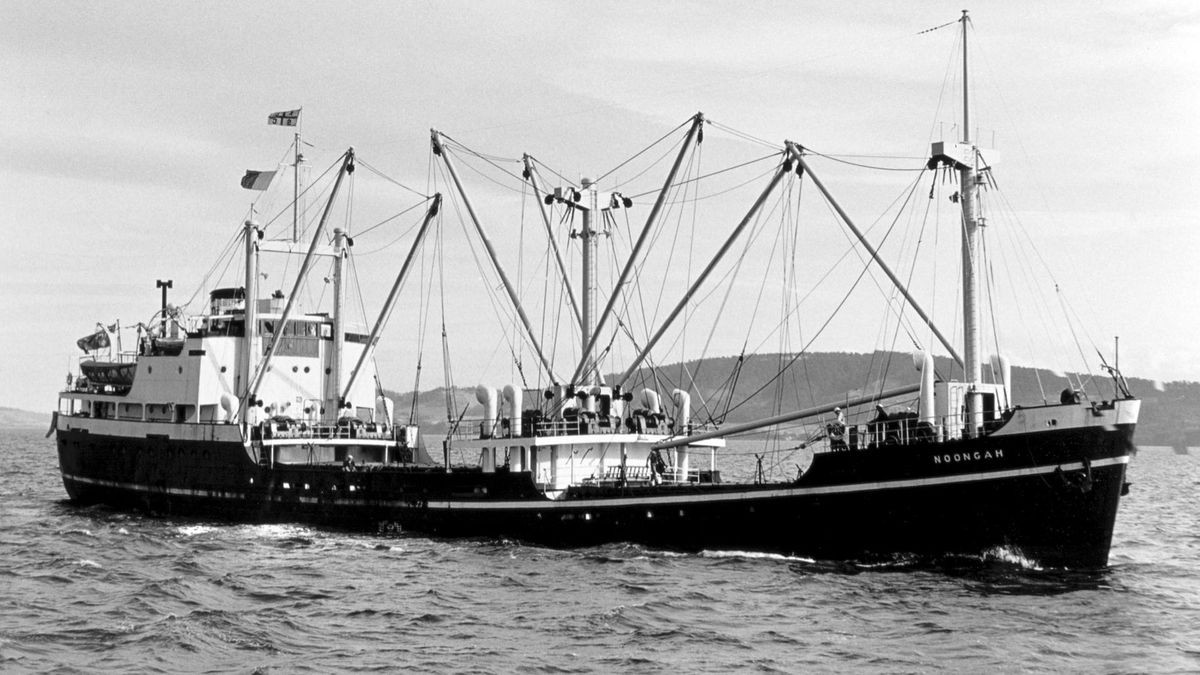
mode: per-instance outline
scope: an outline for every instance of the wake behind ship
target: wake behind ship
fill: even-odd
[[[493,160],[434,130],[431,147],[461,219],[477,237],[486,269],[510,305],[511,324],[534,358],[537,374],[502,387],[478,386],[482,418],[469,421],[448,401],[446,437],[430,443],[383,392],[373,355],[432,231],[447,212],[440,192],[423,198],[407,255],[374,322],[355,325],[347,310],[354,242],[348,227],[328,230],[336,199],[361,162],[352,149],[343,154],[307,246],[299,240],[300,138],[297,133],[292,238],[269,239],[253,217],[241,228],[241,284],[210,289],[206,305],[194,313],[165,304],[149,323],[138,326],[135,350],[112,349],[106,326],[79,342],[88,355],[60,399],[54,425],[64,486],[73,501],[175,514],[257,521],[302,521],[370,531],[513,538],[553,546],[585,546],[620,540],[685,550],[759,550],[834,559],[913,553],[975,555],[1005,547],[1047,566],[1103,567],[1107,559],[1140,406],[1114,365],[1111,398],[1090,397],[1074,387],[1032,403],[1017,403],[1007,358],[993,357],[985,374],[980,303],[981,191],[994,186],[984,152],[968,140],[935,143],[923,175],[954,178],[962,238],[962,353],[947,339],[812,169],[818,154],[789,141],[772,153],[765,185],[670,311],[637,337],[620,373],[602,374],[616,338],[636,332],[632,295],[668,212],[697,185],[721,172],[687,175],[710,122],[698,113],[685,126],[678,150],[622,265],[600,275],[601,241],[613,236],[617,218],[644,205],[597,180],[545,188],[536,159],[522,157],[519,191],[529,196],[549,235],[546,269],[557,273],[555,306],[574,335],[573,353],[556,353],[529,317],[527,290],[511,280],[456,167],[465,159]],[[867,387],[832,401],[733,425],[712,412],[716,392],[662,376],[652,365],[656,348],[671,343],[678,324],[731,265],[725,255],[761,226],[769,201],[800,195],[799,185],[811,185],[852,237],[865,263],[887,278],[962,373],[958,381],[939,372],[929,348],[916,353],[917,381],[909,385]],[[752,481],[729,482],[717,467],[728,437],[784,427],[800,423],[794,473],[769,478],[761,466]],[[265,289],[259,259],[266,254],[302,260],[289,293]],[[331,308],[301,308],[318,260],[328,265]],[[572,280],[558,243],[569,242],[579,250],[578,281]],[[268,187],[272,177],[248,171],[244,188]],[[269,117],[273,124],[294,126],[300,110]],[[606,299],[598,289],[602,278],[616,279]],[[803,348],[778,373],[796,366]]]

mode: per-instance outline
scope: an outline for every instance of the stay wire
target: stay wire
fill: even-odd
[[[859,250],[859,244],[847,236],[843,227],[842,232],[849,244],[839,257],[830,265],[809,291],[796,302],[795,306],[763,340],[750,349],[750,353],[755,353],[765,345],[767,340],[774,336],[776,331],[780,330],[791,317],[824,283],[841,265],[843,261],[853,253],[859,258],[860,262],[864,264],[866,271],[870,270],[870,260],[864,260]],[[911,188],[904,192],[900,193],[886,209],[885,213],[898,203],[903,198],[907,201],[906,195],[911,196]],[[886,241],[897,221],[893,220],[878,248]],[[879,217],[872,224],[865,229],[863,233],[870,233],[879,222]],[[876,285],[882,291],[877,280]],[[834,222],[841,222],[837,217]],[[830,208],[827,202],[825,207]]]
[[[346,157],[344,152],[320,174],[317,178],[313,179],[297,197],[297,200],[308,195],[311,190],[318,185],[322,185],[322,181],[335,167],[339,167]],[[262,227],[264,232],[273,224],[285,215],[291,211],[293,204],[295,200],[288,202],[276,215],[268,220]],[[324,191],[325,187],[323,184],[321,191]]]
[[[770,159],[783,156],[785,151],[779,150],[768,155],[727,167],[708,174],[698,176],[674,183],[668,189],[684,185],[688,183],[705,179],[741,168]],[[662,189],[656,189],[632,195],[626,195],[631,199],[635,199],[660,192]],[[762,176],[777,170],[777,166],[773,165],[770,170],[751,179],[747,183],[759,180]],[[734,187],[734,189],[744,186],[746,182]],[[705,198],[709,196],[715,196],[722,193],[714,193],[714,195],[706,195]]]
[[[448,149],[446,145],[450,145],[477,157],[500,171],[521,182],[525,181],[522,177],[505,168],[500,166],[497,162],[506,162],[516,164],[521,164],[523,160],[482,154],[443,134],[442,138],[450,142],[447,144],[443,143],[443,149]]]
[[[542,162],[534,156],[530,155],[530,159],[538,165],[554,175],[565,184],[578,188],[579,184],[572,180],[567,178],[562,174],[551,167]]]
[[[736,129],[711,119],[705,119],[706,123],[715,129],[723,131],[743,140],[770,148],[777,148],[779,143],[774,143],[745,132]]]
[[[708,291],[698,296],[693,300],[693,304],[697,307],[706,303],[719,289],[722,285],[726,286],[726,294],[724,299],[728,300],[729,294],[732,290],[732,284],[726,285],[724,281],[730,278],[736,276],[749,251],[762,234],[763,230],[763,223],[774,219],[774,214],[780,210],[780,206],[785,200],[785,195],[789,190],[784,190],[782,195],[777,195],[772,207],[768,211],[758,213],[750,227],[750,231],[743,237],[742,252],[738,257],[733,266],[722,275],[717,281],[713,283]],[[708,335],[705,350],[705,354],[710,343],[718,328],[719,313]],[[760,292],[756,302],[754,311],[748,325],[753,327],[761,299],[765,296],[765,292]],[[666,348],[667,352],[675,350],[685,334],[681,332],[675,338]],[[764,285],[767,280],[764,274]],[[789,181],[793,176],[789,174]],[[770,266],[766,269],[769,273]]]
[[[423,194],[419,191],[404,184],[380,171],[359,157],[356,157],[356,164],[365,168],[381,178],[395,185],[427,200],[433,197]]]
[[[617,190],[639,179],[647,173],[658,166],[669,156],[676,154],[684,139],[680,138],[676,143],[668,147],[653,161],[632,176],[612,186],[612,190]]]
[[[218,279],[222,278],[235,257],[233,252],[237,242],[246,236],[244,227],[235,230],[234,232],[221,249],[221,253],[216,258],[213,264],[201,279],[200,283],[192,295],[181,307],[187,308],[207,285],[218,266],[225,260],[225,265]]]
[[[415,204],[371,226],[356,234],[356,238],[360,238],[380,227],[387,224],[428,203],[433,198],[426,198],[426,200]],[[413,229],[414,225],[400,235],[402,237]],[[397,240],[394,240],[390,243],[382,248],[386,248]],[[383,249],[377,249],[371,253],[377,252]]]
[[[593,182],[596,183],[601,183],[605,178],[619,170],[675,133],[689,123],[695,118],[689,118],[656,140],[603,174]]]
[[[886,381],[886,377],[890,370],[893,356],[896,352],[895,347],[901,330],[903,329],[915,349],[922,350],[922,345],[915,335],[904,324],[905,314],[908,309],[908,303],[901,298],[896,328],[893,333],[881,375],[881,382]],[[912,259],[905,282],[906,288],[911,288],[913,279],[919,258],[921,245],[931,206],[927,200],[925,211],[915,244]],[[889,302],[894,302],[900,294],[898,289],[893,288]],[[908,228],[906,228],[906,233],[899,248],[904,251]],[[914,192],[920,181],[919,177],[913,188]],[[908,201],[900,207],[904,209]],[[910,228],[912,218],[910,213]]]
[[[821,325],[817,331],[791,359],[773,376],[756,390],[752,392],[739,403],[729,408],[728,412],[732,412],[745,405],[756,395],[769,386],[807,352],[809,348],[820,336],[840,312],[862,280],[870,270],[871,261],[866,261],[855,281],[844,295],[842,299]],[[896,221],[894,219],[892,225],[885,234],[883,240],[885,242],[895,225]],[[912,188],[908,192],[911,197]],[[842,256],[848,255],[849,251]],[[853,246],[851,250],[855,250]]]
[[[460,163],[481,177],[504,189],[517,193],[522,191],[493,177],[482,171],[471,163],[464,160]],[[523,184],[525,182],[516,175],[498,166],[484,157],[484,161]],[[449,153],[451,148],[447,146],[443,146],[443,152]]]
[[[785,371],[804,355],[816,339],[822,334],[849,299],[858,285],[866,275],[869,267],[865,265],[857,278],[837,305],[810,340],[773,376],[743,399],[741,403],[732,406],[727,410],[727,414],[735,411],[748,403],[752,398],[772,384]]]
[[[462,215],[457,198],[451,200],[459,217],[459,221],[464,233],[471,254],[477,268],[484,279],[489,279],[487,268],[481,261],[473,239],[467,229],[465,220]],[[500,308],[507,307],[508,303],[498,301],[499,295],[496,289],[497,284],[491,283],[485,283],[483,285],[491,301],[490,303],[500,325],[506,325],[509,311],[515,314],[515,310],[505,310]],[[505,345],[514,361],[520,361],[512,339],[507,331],[503,331]],[[493,351],[493,359],[500,346],[498,343],[497,349]],[[543,368],[539,361],[538,368]],[[491,274],[496,274],[494,269]]]
[[[805,152],[847,165],[863,168],[882,171],[907,172],[923,172],[927,169],[924,163],[919,167],[910,168],[894,167],[887,167],[854,162],[841,158],[836,155],[825,154],[814,150],[806,146],[804,148]]]

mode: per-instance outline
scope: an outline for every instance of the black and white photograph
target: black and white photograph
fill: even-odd
[[[661,673],[1200,672],[1200,4],[1179,0],[1041,3],[569,2],[0,0],[0,199],[5,243],[0,260],[0,671],[18,673]]]

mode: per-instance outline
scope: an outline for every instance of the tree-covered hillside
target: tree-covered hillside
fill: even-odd
[[[672,388],[684,388],[692,394],[693,417],[698,421],[743,422],[918,382],[919,376],[909,353],[814,353],[803,356],[773,354],[748,356],[739,362],[738,357],[721,357],[657,368],[657,383],[648,368],[640,371],[629,381],[629,391],[651,386],[667,398]],[[1133,393],[1144,401],[1136,441],[1144,445],[1172,445],[1180,442],[1186,432],[1200,430],[1200,382],[1167,382],[1160,390],[1149,380],[1132,378],[1127,381]],[[1013,367],[1014,397],[1018,404],[1029,405],[1058,401],[1061,391],[1079,380],[1077,374],[1066,375],[1043,369]],[[440,388],[418,395],[415,421],[427,435],[438,436],[447,430],[447,390]],[[475,401],[474,386],[453,389],[454,416],[477,420],[481,415],[481,406]],[[1111,378],[1085,376],[1081,379],[1086,396],[1096,400],[1113,399],[1114,390]],[[412,409],[413,394],[388,392],[396,402],[397,418],[407,420]],[[940,377],[949,377],[952,371],[950,359],[938,358],[935,365]]]

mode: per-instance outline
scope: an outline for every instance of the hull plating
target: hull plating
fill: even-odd
[[[161,513],[256,521],[297,521],[374,531],[417,531],[439,536],[502,536],[554,546],[582,546],[622,540],[685,550],[716,549],[761,550],[823,558],[848,558],[884,554],[977,554],[999,545],[1013,548],[1047,566],[1100,567],[1106,563],[1131,444],[1132,426],[1013,434],[954,443],[924,444],[819,454],[801,479],[792,483],[570,489],[563,499],[549,500],[539,492],[528,473],[394,466],[346,471],[331,465],[260,465],[252,461],[240,443],[118,437],[59,429],[58,446],[64,484],[72,500]]]

